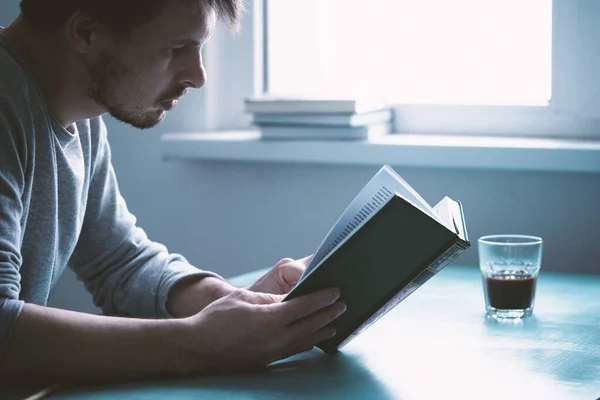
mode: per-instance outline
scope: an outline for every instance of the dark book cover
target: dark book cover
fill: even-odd
[[[301,280],[283,301],[324,288],[335,286],[339,288],[341,293],[340,300],[346,303],[347,311],[333,323],[337,331],[336,336],[317,345],[325,352],[332,353],[350,341],[405,298],[469,247],[470,243],[400,195],[396,194],[386,203],[363,225],[352,234],[317,267]]]

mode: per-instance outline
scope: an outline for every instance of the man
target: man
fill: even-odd
[[[100,115],[107,112],[122,121],[142,129],[158,124],[189,88],[201,88],[207,81],[200,50],[210,36],[219,17],[235,29],[242,13],[241,0],[21,0],[21,15],[0,34],[0,376],[2,381],[37,383],[177,376],[261,366],[311,348],[315,344],[336,334],[330,323],[346,309],[334,287],[286,302],[280,301],[302,274],[306,260],[284,259],[248,289],[236,289],[216,275],[193,268],[181,255],[169,254],[164,246],[151,242],[137,225],[120,195],[111,162],[106,130]],[[75,271],[106,315],[90,315],[45,307],[50,291],[67,265]]]

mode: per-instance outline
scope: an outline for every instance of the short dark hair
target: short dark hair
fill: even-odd
[[[171,0],[21,0],[20,5],[21,11],[26,20],[37,30],[48,32],[54,31],[64,26],[73,13],[79,11],[84,12],[106,25],[119,35],[126,35],[132,30],[158,16]],[[238,31],[244,7],[243,0],[174,0],[181,2],[185,2],[196,5],[202,9],[211,9],[215,11],[218,19],[225,21],[231,30]]]

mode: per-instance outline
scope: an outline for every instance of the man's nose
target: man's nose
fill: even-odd
[[[207,80],[207,73],[203,63],[201,52],[197,52],[191,57],[186,64],[184,69],[181,73],[180,78],[180,82],[187,87],[200,88],[204,86]]]

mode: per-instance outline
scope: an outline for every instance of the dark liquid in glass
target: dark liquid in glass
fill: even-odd
[[[490,306],[494,308],[504,310],[511,309],[515,310],[520,309],[526,309],[531,307],[535,291],[536,281],[536,277],[531,276],[527,271],[504,271],[499,273],[495,273],[485,278],[485,283]]]

